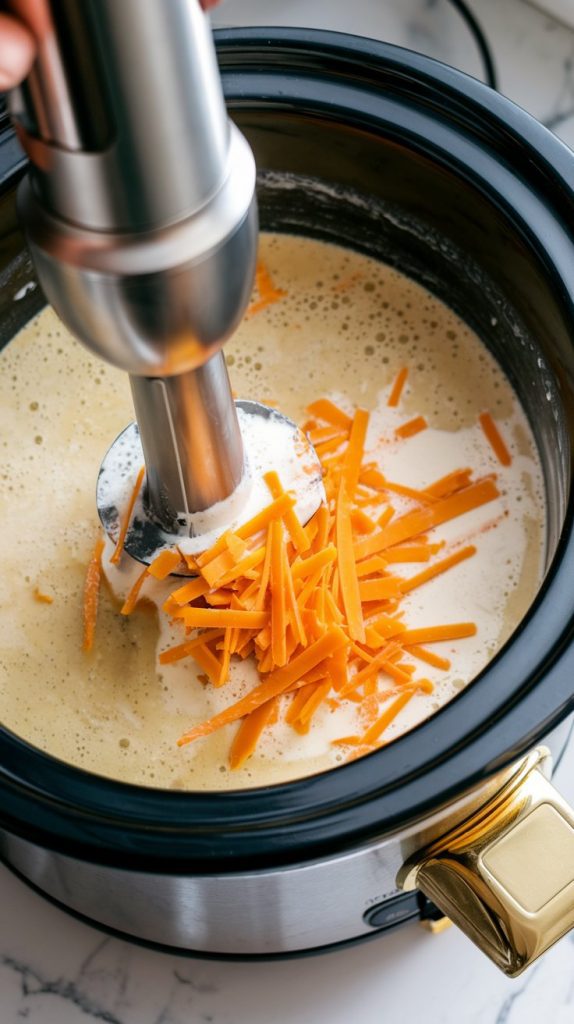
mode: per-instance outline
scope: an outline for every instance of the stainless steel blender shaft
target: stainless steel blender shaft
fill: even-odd
[[[38,40],[38,57],[31,74],[10,103],[31,162],[30,175],[21,187],[20,206],[41,286],[63,321],[93,351],[130,374],[148,470],[148,499],[155,515],[166,520],[225,498],[240,480],[243,466],[242,443],[223,358],[215,355],[241,318],[248,301],[254,275],[257,228],[254,161],[248,145],[226,116],[210,28],[196,0],[49,0],[31,5],[24,0],[12,0],[10,6],[28,21]]]
[[[161,378],[131,377],[132,392],[147,471],[148,501],[151,509],[159,513],[160,522],[169,522],[179,513],[189,518],[190,513],[208,508],[233,492],[241,480],[243,465],[243,451],[236,410],[232,397],[225,361],[220,352],[198,368],[185,374]],[[165,437],[172,437],[171,447],[164,444]]]

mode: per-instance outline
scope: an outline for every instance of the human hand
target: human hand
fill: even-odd
[[[26,77],[35,59],[36,45],[32,32],[20,20],[5,13],[0,13],[0,91],[8,90],[19,84]]]
[[[36,50],[36,45],[33,33],[19,18],[5,13],[0,13],[0,92],[6,91],[18,85],[27,75],[31,68],[35,58]],[[217,5],[219,0],[199,0],[203,9],[207,10]]]

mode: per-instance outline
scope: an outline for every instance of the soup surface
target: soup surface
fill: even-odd
[[[277,721],[264,730],[255,753],[240,770],[229,770],[228,753],[237,723],[179,749],[175,742],[182,733],[226,707],[258,683],[257,671],[251,661],[232,660],[229,682],[218,690],[197,680],[202,671],[192,656],[170,665],[159,665],[157,654],[182,638],[149,601],[125,618],[117,610],[138,569],[124,554],[119,571],[109,567],[110,544],[103,553],[103,566],[111,586],[102,587],[94,645],[90,653],[82,651],[82,601],[86,567],[99,532],[93,492],[100,462],[110,443],[133,417],[127,375],[99,362],[73,340],[49,308],[15,338],[0,357],[0,416],[2,445],[0,619],[0,720],[13,732],[60,759],[99,774],[149,786],[200,789],[237,788],[281,782],[335,767],[353,753],[335,740],[364,731],[364,709],[355,701],[325,702],[316,710],[309,733],[298,733],[284,720],[290,698],[282,697]],[[405,595],[400,606],[409,629],[462,621],[476,623],[475,635],[428,645],[449,667],[417,664],[417,672],[433,683],[433,692],[417,691],[379,738],[387,743],[431,714],[476,676],[511,634],[532,601],[541,579],[544,541],[543,478],[530,428],[509,383],[482,343],[452,311],[417,284],[384,265],[335,246],[296,237],[262,235],[261,256],[283,298],[247,318],[225,350],[234,389],[239,396],[274,403],[299,423],[306,419],[305,408],[318,397],[328,397],[351,416],[358,405],[371,413],[365,451],[390,480],[418,491],[455,470],[470,466],[474,478],[496,473],[499,498],[434,528],[428,536],[448,553],[471,543],[477,554]],[[485,410],[491,413],[511,455],[511,465],[502,466],[477,419]],[[409,438],[396,437],[394,430],[421,414],[429,425]],[[408,376],[397,406],[386,404],[400,367],[408,367]],[[392,493],[396,517],[416,507],[409,495]],[[145,595],[159,606],[170,586],[151,583]],[[390,567],[406,579],[426,567],[410,563]],[[390,699],[383,684],[375,694],[380,714]]]

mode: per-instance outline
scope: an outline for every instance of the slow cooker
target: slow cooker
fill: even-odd
[[[543,464],[547,507],[547,572],[536,601],[510,640],[477,679],[438,713],[384,749],[331,771],[287,784],[234,792],[195,793],[157,790],[123,784],[70,767],[27,744],[5,728],[0,735],[0,849],[6,863],[50,898],[98,925],[137,940],[197,955],[226,957],[281,956],[328,948],[376,934],[403,921],[449,915],[509,974],[516,974],[574,924],[574,817],[548,781],[568,737],[574,702],[574,549],[571,471],[574,434],[574,155],[549,132],[501,95],[450,68],[416,54],[366,39],[298,29],[248,29],[217,32],[217,47],[229,111],[253,147],[259,171],[259,205],[262,227],[335,241],[394,265],[441,297],[475,329],[500,362],[528,413]],[[0,345],[4,345],[43,304],[15,217],[14,189],[26,166],[7,122],[0,135],[2,252]]]

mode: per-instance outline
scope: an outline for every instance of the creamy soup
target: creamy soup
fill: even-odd
[[[281,782],[331,768],[345,761],[350,752],[333,740],[362,731],[360,706],[353,700],[321,705],[307,734],[297,733],[285,720],[288,697],[280,703],[278,719],[264,731],[255,753],[239,771],[228,769],[228,751],[237,723],[179,749],[175,742],[182,733],[238,699],[258,682],[251,661],[232,660],[230,681],[218,690],[197,680],[202,670],[191,656],[171,665],[159,665],[158,653],[183,638],[157,609],[171,585],[148,586],[146,601],[129,618],[118,614],[119,601],[133,582],[135,567],[125,555],[119,572],[109,565],[109,543],[102,559],[109,584],[102,589],[93,651],[82,651],[82,596],[87,563],[100,530],[93,497],[99,465],[111,441],[133,417],[127,375],[99,362],[70,337],[51,309],[46,309],[13,340],[0,357],[0,414],[2,445],[0,620],[0,719],[7,728],[52,755],[91,772],[149,786],[194,789],[236,788]],[[448,669],[424,665],[420,673],[433,683],[433,692],[418,691],[380,737],[387,743],[437,710],[478,674],[512,633],[532,601],[541,578],[544,541],[543,482],[534,442],[524,413],[497,363],[470,329],[438,299],[396,271],[356,253],[302,238],[262,235],[261,254],[274,282],[287,293],[277,302],[246,319],[225,350],[234,390],[241,397],[273,402],[298,423],[306,420],[305,408],[318,397],[328,397],[350,415],[358,405],[371,413],[365,451],[390,480],[418,490],[459,468],[471,467],[475,478],[496,473],[499,498],[433,529],[427,538],[449,550],[472,543],[477,554],[406,595],[400,608],[410,629],[463,620],[476,623],[475,635],[428,646],[449,663]],[[477,419],[487,409],[492,415],[512,457],[511,466],[502,466]],[[397,407],[387,405],[392,383],[403,365],[410,370]],[[428,427],[403,440],[393,431],[420,414]],[[392,495],[397,516],[414,507],[407,495]],[[424,565],[395,565],[403,578],[421,571]]]

